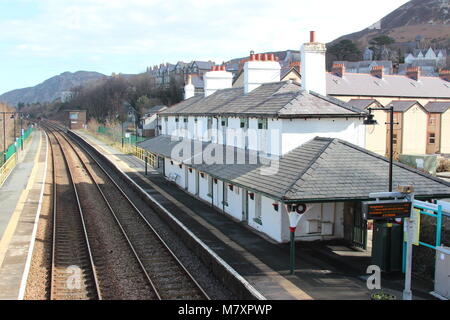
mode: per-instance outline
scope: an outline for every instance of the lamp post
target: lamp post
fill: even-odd
[[[387,111],[391,112],[390,113],[390,120],[391,121],[384,123],[389,125],[390,127],[390,133],[389,142],[390,146],[389,159],[389,192],[393,192],[393,158],[394,150],[393,152],[394,141],[393,136],[394,138],[393,130],[394,132],[394,124],[398,124],[399,123],[394,123],[394,108],[392,104],[387,108],[369,108],[369,113],[363,123],[365,125],[376,125],[378,124],[377,120],[374,119],[374,115],[370,112],[378,110]]]
[[[394,149],[393,151],[394,141],[394,124],[399,124],[394,122],[394,107],[392,104],[387,108],[369,108],[369,113],[363,123],[365,125],[375,125],[379,123],[374,119],[374,115],[371,112],[376,110],[389,111],[390,115],[390,120],[384,124],[389,125],[390,129],[389,143],[390,147],[389,154],[389,192],[393,192],[393,159]],[[386,250],[389,254],[391,250],[392,232],[392,224],[393,220],[388,218],[387,223],[388,230],[386,237]],[[390,259],[387,268],[390,271],[391,265]]]
[[[7,162],[6,161],[6,120],[5,115],[7,114],[3,112],[3,145],[4,149],[3,152],[3,163]]]

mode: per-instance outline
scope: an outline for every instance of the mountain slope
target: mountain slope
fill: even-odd
[[[63,96],[65,92],[67,92],[74,87],[81,86],[88,84],[92,81],[95,81],[105,77],[105,75],[95,72],[80,71],[73,73],[69,72],[65,72],[57,76],[51,78],[36,86],[27,88],[13,90],[0,95],[0,101],[7,103],[14,106],[21,102],[24,103],[51,102]]]
[[[422,36],[424,46],[430,46],[450,49],[450,0],[411,0],[383,18],[379,21],[371,26],[361,31],[343,36],[333,41],[332,44],[344,39],[349,39],[355,41],[360,48],[366,46],[372,38],[382,34],[388,35],[396,40],[400,47],[404,47],[411,46],[411,43],[416,41],[416,36]]]

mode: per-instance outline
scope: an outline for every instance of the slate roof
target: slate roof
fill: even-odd
[[[387,107],[393,105],[395,113],[396,112],[405,112],[410,108],[416,104],[419,104],[420,106],[420,103],[414,100],[403,101],[399,100],[394,100],[387,104]]]
[[[376,96],[422,98],[450,98],[450,83],[437,77],[427,77],[423,76],[417,81],[411,79],[405,76],[399,75],[384,75],[382,79],[374,77],[369,74],[345,73],[342,78],[331,73],[327,73],[327,94],[331,95],[352,96]]]
[[[143,148],[157,154],[177,160],[208,174],[214,177],[265,195],[275,200],[307,202],[362,200],[368,199],[370,193],[388,190],[388,171],[389,163],[386,158],[344,141],[337,139],[317,137],[291,151],[280,158],[275,157],[270,159],[272,167],[278,168],[276,173],[269,175],[264,175],[261,170],[268,170],[270,160],[267,156],[257,158],[255,152],[250,152],[243,149],[202,142],[198,142],[202,149],[193,147],[194,140],[184,139],[184,143],[191,146],[191,152],[181,155],[176,159],[172,153],[173,148],[179,144],[180,140],[172,140],[170,136],[159,136],[138,144]],[[395,162],[393,180],[395,186],[399,184],[411,184],[415,186],[416,197],[425,199],[450,197],[450,183],[399,163]],[[258,160],[253,162],[248,161],[242,164],[216,164],[212,162],[201,161],[202,152],[205,148],[221,150],[227,152],[235,157],[246,155],[247,159]]]
[[[347,102],[349,104],[358,109],[363,110],[364,110],[370,106],[374,103],[376,103],[378,104],[377,100],[373,99],[351,99],[351,100]]]
[[[234,88],[219,90],[207,97],[200,96],[196,96],[181,102],[160,113],[164,115],[207,115],[212,116],[217,115],[222,116],[224,115],[242,117],[267,117],[290,118],[325,117],[361,117],[365,115],[359,110],[339,100],[332,97],[325,97],[313,92],[308,92],[301,90],[299,84],[289,81],[266,83],[246,94],[245,95],[243,87]]]
[[[166,105],[157,105],[150,108],[146,109],[144,113],[147,115],[152,115],[168,108],[167,107]]]
[[[450,107],[450,102],[429,102],[428,104],[423,107],[429,112],[434,113],[443,113],[447,111]]]

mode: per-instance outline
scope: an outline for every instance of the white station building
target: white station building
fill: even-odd
[[[306,205],[307,211],[301,215],[295,234],[297,240],[347,239],[357,245],[364,246],[365,222],[360,219],[360,203],[372,192],[386,190],[388,181],[388,160],[364,149],[365,129],[362,123],[367,113],[326,95],[325,44],[316,42],[312,32],[310,42],[301,46],[303,87],[292,81],[280,82],[280,65],[271,54],[253,54],[244,66],[244,87],[232,88],[232,75],[218,65],[204,75],[205,85],[204,95],[195,95],[189,83],[185,89],[186,100],[159,113],[160,135],[141,143],[141,147],[158,156],[165,176],[191,195],[209,203],[220,211],[279,242],[289,242],[289,225],[288,212],[298,210],[300,204]],[[394,170],[394,184],[417,184],[416,195],[425,199],[448,196],[450,184],[397,163]]]

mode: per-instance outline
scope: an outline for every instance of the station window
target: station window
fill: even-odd
[[[397,143],[397,134],[393,134],[393,144],[396,145]]]
[[[166,117],[168,116],[164,117],[164,121],[167,122],[168,122],[168,117]]]
[[[435,133],[430,133],[429,136],[429,144],[434,144],[435,142]]]
[[[177,116],[175,119],[175,122],[179,122],[179,118]]]
[[[267,129],[268,127],[268,119],[258,119],[258,129]]]
[[[78,118],[78,113],[70,113],[70,119],[73,120],[77,120]]]
[[[227,127],[228,125],[228,119],[224,117],[222,117],[221,120],[221,126],[223,127]]]
[[[248,128],[248,118],[243,118],[241,119],[240,120],[240,128]]]
[[[183,120],[185,124],[186,123],[188,122],[188,118],[186,117],[185,116]]]

